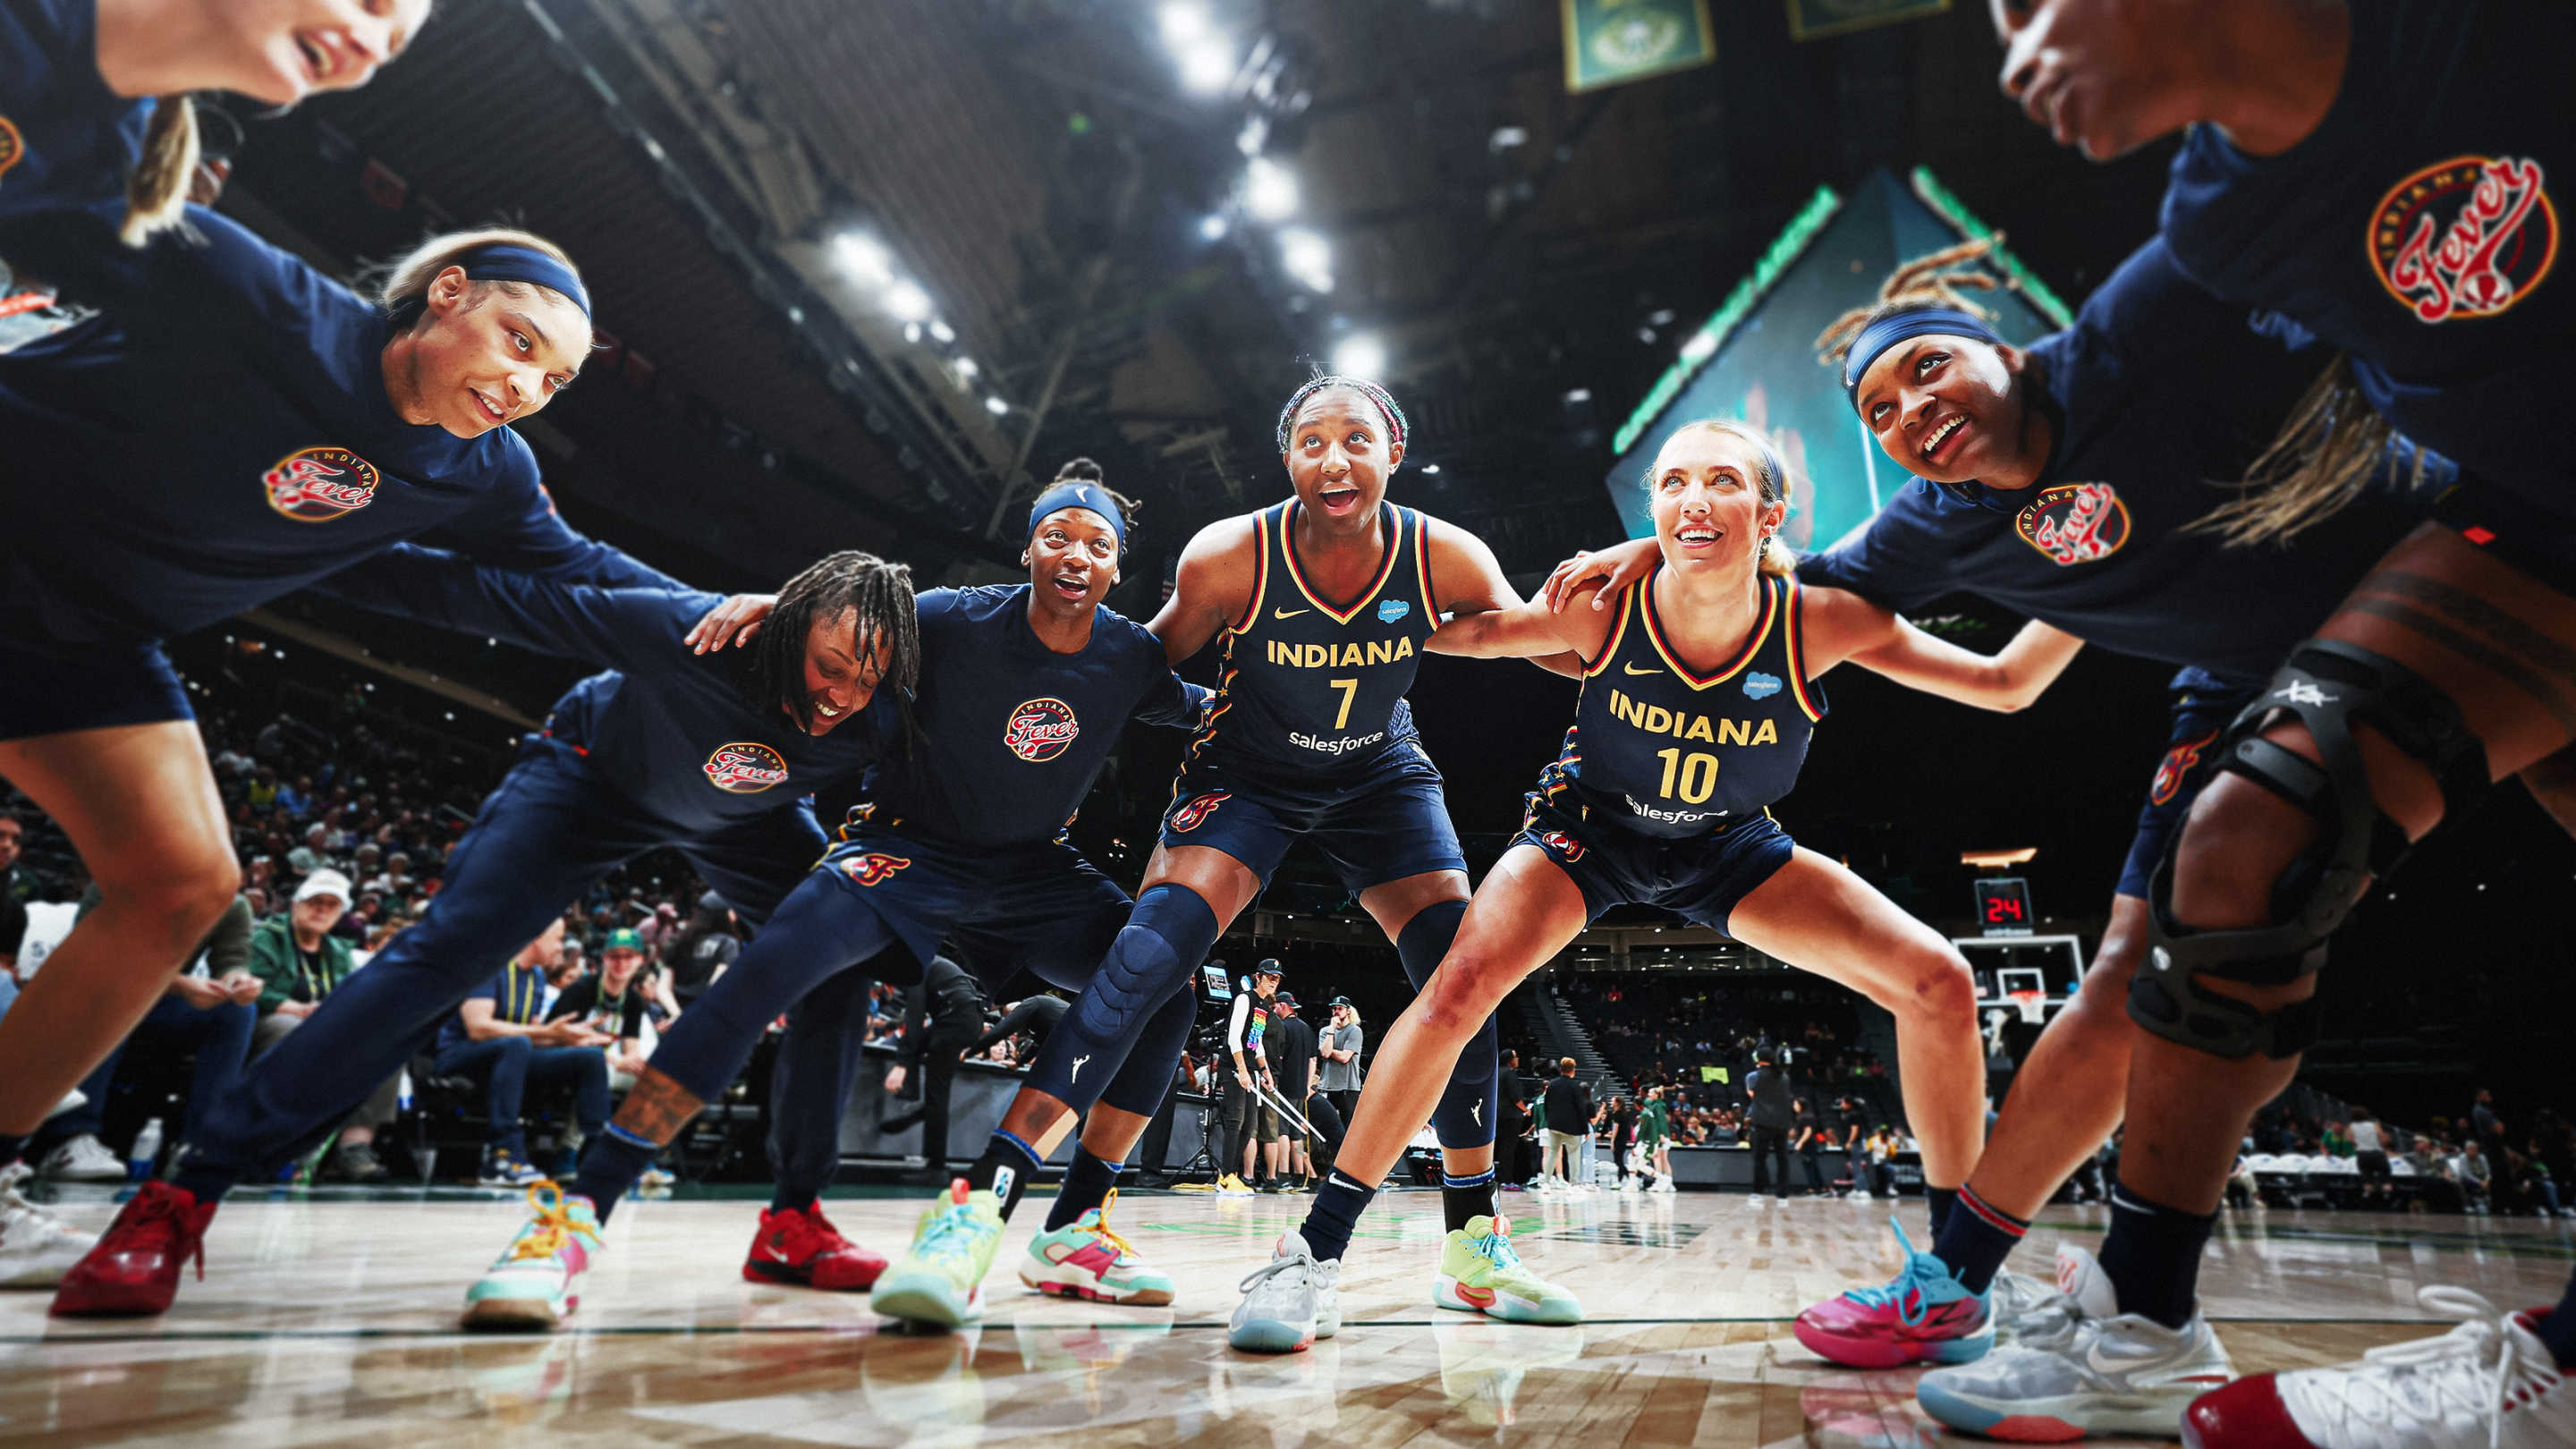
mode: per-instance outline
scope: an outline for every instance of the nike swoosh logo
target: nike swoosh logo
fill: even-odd
[[[1658,668],[1652,667],[1640,669],[1632,662],[1623,663],[1623,672],[1628,675],[1651,675],[1665,672]]]
[[[1301,608],[1293,611],[1287,610],[1274,609],[1274,619],[1284,621],[1301,615],[1311,610]]]

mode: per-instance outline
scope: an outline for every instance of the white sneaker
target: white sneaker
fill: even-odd
[[[48,1180],[90,1182],[122,1182],[128,1177],[127,1164],[108,1151],[95,1135],[84,1133],[61,1143],[44,1159],[38,1174]]]
[[[2427,1310],[2462,1321],[2445,1335],[2370,1349],[2362,1360],[2337,1366],[2252,1376],[2200,1397],[2183,1417],[2182,1434],[2189,1449],[2294,1449],[2301,1445],[2349,1449],[2563,1449],[2576,1444],[2576,1395],[2527,1314],[2507,1314],[2474,1292],[2443,1285],[2419,1289],[2418,1300]]]
[[[2063,1243],[2056,1249],[2054,1282],[2011,1272],[1999,1273],[1993,1283],[1991,1300],[1997,1348],[2016,1343],[2038,1348],[2057,1346],[2070,1340],[2078,1324],[2088,1318],[2106,1318],[2116,1315],[2116,1298],[2109,1281],[2091,1252]]]
[[[85,1093],[75,1087],[65,1094],[46,1114],[46,1120],[51,1120],[77,1108],[86,1105],[89,1099]]]
[[[1988,1437],[2028,1441],[2060,1441],[2091,1435],[2175,1438],[2181,1433],[2184,1414],[2195,1398],[2233,1378],[2232,1364],[2202,1315],[2197,1314],[2179,1331],[2137,1315],[2080,1319],[2062,1341],[2044,1342],[2029,1338],[1970,1363],[1933,1370],[1916,1386],[1917,1403],[1934,1419],[1950,1427]]]
[[[1245,1278],[1240,1285],[1245,1295],[1232,1317],[1228,1339],[1230,1347],[1249,1352],[1280,1353],[1303,1351],[1319,1338],[1334,1338],[1341,1323],[1336,1288],[1341,1260],[1315,1261],[1300,1233],[1291,1230],[1280,1239],[1271,1262]]]
[[[22,1162],[0,1167],[0,1288],[51,1288],[96,1245],[96,1235],[77,1232],[23,1196],[22,1189],[36,1174]]]
[[[1668,1176],[1658,1176],[1650,1190],[1659,1193],[1676,1193],[1677,1189],[1672,1178]]]

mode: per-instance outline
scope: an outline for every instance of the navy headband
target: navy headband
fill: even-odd
[[[1066,508],[1079,508],[1093,512],[1105,521],[1116,536],[1123,551],[1125,543],[1125,522],[1117,506],[1104,489],[1094,482],[1078,481],[1058,482],[1043,492],[1032,507],[1027,531],[1033,535],[1041,521],[1050,514]]]
[[[585,287],[571,267],[540,250],[515,244],[501,243],[472,248],[450,264],[461,266],[469,279],[480,281],[513,281],[544,286],[565,296],[588,317],[592,315],[591,303]]]
[[[1857,406],[1857,389],[1868,368],[1889,349],[1905,341],[1928,334],[1958,335],[1998,345],[2006,341],[1978,315],[1953,308],[1921,308],[1895,313],[1876,320],[1864,328],[1847,352],[1842,377],[1848,396]]]

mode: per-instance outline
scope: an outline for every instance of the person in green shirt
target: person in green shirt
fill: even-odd
[[[251,932],[248,969],[261,983],[251,1054],[255,1060],[297,1028],[356,968],[348,941],[331,933],[353,898],[350,882],[342,872],[325,868],[309,872],[296,891],[287,915],[262,922]],[[321,1169],[324,1174],[357,1183],[382,1183],[394,1176],[372,1151],[377,1130],[392,1123],[398,1109],[399,1071],[380,1084],[340,1128],[337,1145]]]
[[[1640,1115],[1639,1141],[1652,1166],[1653,1180],[1646,1190],[1657,1192],[1675,1192],[1668,1151],[1671,1137],[1665,1094],[1668,1088],[1659,1084],[1648,1088]]]

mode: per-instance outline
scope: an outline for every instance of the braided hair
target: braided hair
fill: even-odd
[[[860,551],[846,550],[827,555],[790,579],[782,588],[768,618],[749,648],[749,687],[763,704],[779,706],[804,730],[811,730],[814,710],[804,677],[806,647],[813,625],[854,612],[862,648],[880,644],[890,656],[876,688],[895,690],[903,743],[908,747],[919,730],[912,709],[921,655],[916,606],[909,568]]]
[[[1990,237],[1978,238],[1904,262],[1887,276],[1874,303],[1842,313],[1818,337],[1815,343],[1821,364],[1840,370],[1852,345],[1869,326],[1887,316],[1932,307],[1949,308],[1991,320],[1992,312],[1967,296],[1966,291],[1992,291],[2007,284],[1978,264],[2003,239],[1999,232]]]
[[[1409,428],[1404,413],[1384,388],[1375,382],[1331,374],[1322,374],[1311,379],[1292,394],[1280,413],[1276,427],[1277,447],[1282,454],[1288,453],[1295,419],[1303,404],[1319,392],[1336,387],[1346,387],[1361,393],[1381,414],[1389,427],[1389,447],[1404,445]]]
[[[2215,534],[2229,546],[2287,542],[2298,533],[2334,515],[2364,491],[2397,433],[2360,392],[2347,355],[2339,353],[2296,405],[2275,438],[2251,466],[2236,498],[2185,527]],[[2412,449],[2407,489],[2421,488],[2426,476],[2426,458],[2422,449]]]

